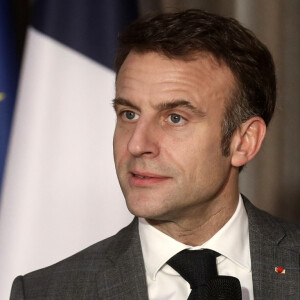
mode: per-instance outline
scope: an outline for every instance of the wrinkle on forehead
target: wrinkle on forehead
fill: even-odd
[[[191,99],[196,99],[202,96],[200,100],[209,101],[212,97],[216,98],[224,98],[224,93],[229,96],[235,88],[235,80],[231,71],[225,63],[221,63],[211,55],[206,53],[200,53],[192,59],[188,60],[180,60],[175,58],[171,59],[163,55],[154,52],[150,52],[142,54],[134,52],[131,52],[126,59],[121,68],[117,80],[116,91],[129,89],[138,91],[142,90],[144,94],[157,95],[158,90],[162,93],[171,93],[176,99],[176,93],[187,92],[191,94]]]
[[[160,75],[167,74],[165,81],[168,84],[168,78],[171,78],[175,80],[180,77],[181,72],[185,72],[182,67],[182,62],[185,62],[186,64],[191,66],[190,71],[193,72],[205,72],[207,76],[215,72],[211,72],[214,71],[225,74],[223,75],[230,78],[235,82],[234,77],[231,71],[227,65],[221,60],[216,59],[212,54],[204,52],[200,52],[193,55],[191,59],[170,58],[162,54],[154,52],[149,52],[141,54],[137,52],[133,51],[128,55],[121,68],[119,73],[126,70],[129,71],[134,68],[137,71],[142,71],[146,73],[153,73],[153,67],[148,70],[144,68],[143,60],[146,59],[151,61],[159,57],[162,61],[166,61],[170,62],[170,67],[173,66],[174,73],[167,70],[160,72]],[[215,79],[213,76],[211,79]]]

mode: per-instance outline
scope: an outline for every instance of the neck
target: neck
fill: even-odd
[[[147,219],[148,223],[155,227],[157,229],[182,243],[192,246],[197,246],[201,245],[213,236],[227,223],[234,213],[237,207],[239,196],[237,191],[236,194],[229,197],[222,197],[222,199],[216,199],[211,202],[209,201],[196,208],[191,209],[186,216],[181,216],[181,218],[170,220],[155,220]]]

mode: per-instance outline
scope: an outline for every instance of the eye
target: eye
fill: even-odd
[[[121,114],[124,119],[132,121],[133,120],[137,120],[139,117],[139,115],[132,111],[126,110],[128,111],[123,111]]]
[[[174,114],[170,114],[167,119],[170,122],[174,124],[182,124],[187,120],[181,116],[182,115]]]

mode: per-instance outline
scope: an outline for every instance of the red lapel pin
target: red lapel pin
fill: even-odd
[[[275,266],[275,272],[281,274],[285,274],[286,270],[282,267],[281,266],[277,266],[276,268]]]

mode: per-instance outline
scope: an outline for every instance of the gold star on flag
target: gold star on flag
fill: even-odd
[[[5,99],[6,95],[5,93],[1,92],[0,93],[0,101],[3,101]]]

